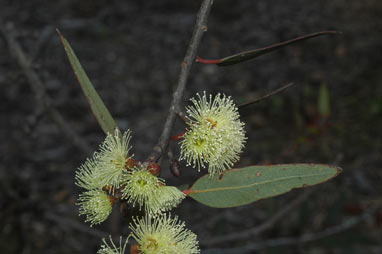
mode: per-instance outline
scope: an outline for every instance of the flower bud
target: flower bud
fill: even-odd
[[[156,163],[155,162],[152,162],[148,165],[147,169],[150,173],[156,176],[159,176],[161,171],[161,170],[160,166]]]

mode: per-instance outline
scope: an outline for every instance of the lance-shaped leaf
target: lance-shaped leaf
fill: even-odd
[[[57,28],[58,35],[59,34],[66,53],[68,57],[76,77],[83,91],[93,113],[96,118],[102,129],[106,133],[113,133],[117,127],[116,123],[100,97],[82,67],[72,48],[71,47],[68,42],[59,31]]]
[[[230,56],[220,59],[213,60],[209,59],[205,59],[198,57],[196,61],[201,63],[208,64],[216,64],[219,66],[226,66],[235,64],[253,59],[260,56],[291,44],[319,36],[326,35],[336,34],[340,34],[340,32],[334,31],[323,31],[317,32],[299,37],[283,42],[262,48],[243,52]]]
[[[203,204],[211,207],[222,208],[235,207],[248,204],[258,200],[275,196],[285,193],[295,188],[300,188],[310,186],[324,182],[338,175],[343,169],[327,165],[315,164],[281,164],[279,165],[251,166],[242,168],[229,170],[225,172],[218,178],[212,179],[207,175],[203,176],[194,183],[190,189],[183,191],[197,201]]]

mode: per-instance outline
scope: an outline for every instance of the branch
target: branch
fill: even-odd
[[[224,243],[231,241],[242,240],[261,233],[267,230],[272,227],[275,223],[281,219],[292,210],[301,203],[306,200],[313,191],[313,188],[305,191],[281,210],[275,214],[259,226],[247,229],[247,230],[235,232],[210,239],[202,244],[209,245],[209,246]]]
[[[30,60],[24,52],[21,46],[16,39],[12,31],[8,27],[6,28],[0,21],[0,31],[3,35],[7,42],[11,56],[16,59],[17,62],[24,74],[28,81],[28,82],[35,94],[37,105],[37,112],[47,111],[53,120],[66,135],[70,139],[71,139],[76,146],[89,155],[92,150],[91,146],[81,137],[74,132],[72,128],[65,120],[60,113],[52,104],[52,100],[46,92],[44,85],[40,78],[35,71],[34,71]]]
[[[168,115],[158,142],[154,148],[152,152],[147,159],[147,161],[152,161],[157,162],[162,155],[166,147],[167,147],[174,124],[177,110],[179,109],[181,100],[184,92],[189,74],[197,52],[198,47],[202,38],[203,33],[207,31],[207,21],[213,1],[214,0],[203,0],[201,6],[197,15],[197,18],[192,37],[190,42],[185,56],[183,61],[181,65],[181,71],[178,80],[176,89],[174,93]]]

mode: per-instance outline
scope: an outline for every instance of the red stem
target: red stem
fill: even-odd
[[[186,132],[186,131],[183,132],[177,135],[171,137],[171,139],[176,141],[177,140],[178,140],[182,139]]]
[[[209,59],[205,59],[201,58],[198,56],[197,55],[196,62],[199,62],[205,64],[218,64],[222,62],[222,60],[220,59],[215,60]]]

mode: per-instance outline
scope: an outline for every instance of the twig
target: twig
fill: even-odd
[[[92,150],[90,145],[82,138],[74,132],[72,128],[64,119],[58,110],[51,103],[52,99],[46,93],[44,85],[37,73],[33,70],[31,62],[14,36],[12,32],[8,29],[0,22],[0,31],[3,35],[7,42],[11,56],[15,58],[18,64],[22,70],[28,81],[28,82],[35,94],[38,107],[38,111],[46,110],[55,123],[57,124],[66,135],[66,136],[72,140],[75,145],[87,154],[90,154]]]
[[[240,248],[222,249],[209,249],[202,251],[202,254],[230,254],[241,253],[239,254],[251,253],[268,248],[281,246],[292,245],[300,244],[319,240],[323,238],[331,236],[336,234],[341,233],[357,225],[371,217],[373,212],[376,208],[372,208],[359,216],[351,218],[338,225],[331,227],[329,227],[322,231],[315,233],[308,233],[298,237],[285,237],[277,238],[258,243],[249,244]]]
[[[266,95],[262,97],[249,102],[244,103],[239,105],[238,108],[242,109],[243,108],[250,105],[254,104],[269,97],[278,93],[288,88],[294,84],[295,83],[290,83],[286,85],[271,92],[272,93],[266,94]]]
[[[260,225],[243,231],[233,232],[233,233],[221,236],[210,239],[207,241],[201,243],[208,246],[224,243],[241,239],[245,239],[250,237],[254,235],[257,235],[269,229],[278,221],[282,218],[288,213],[301,203],[306,200],[313,191],[313,189],[307,189],[299,196],[282,209]]]
[[[178,80],[176,89],[174,93],[169,112],[161,135],[158,142],[154,148],[152,152],[147,159],[147,161],[157,161],[162,155],[164,151],[168,144],[173,127],[176,115],[176,113],[179,109],[181,100],[183,96],[189,74],[197,52],[198,47],[202,38],[203,33],[207,31],[207,21],[213,1],[214,0],[203,0],[201,6],[197,15],[197,18],[192,37],[185,56],[183,61],[181,65],[181,71]]]

